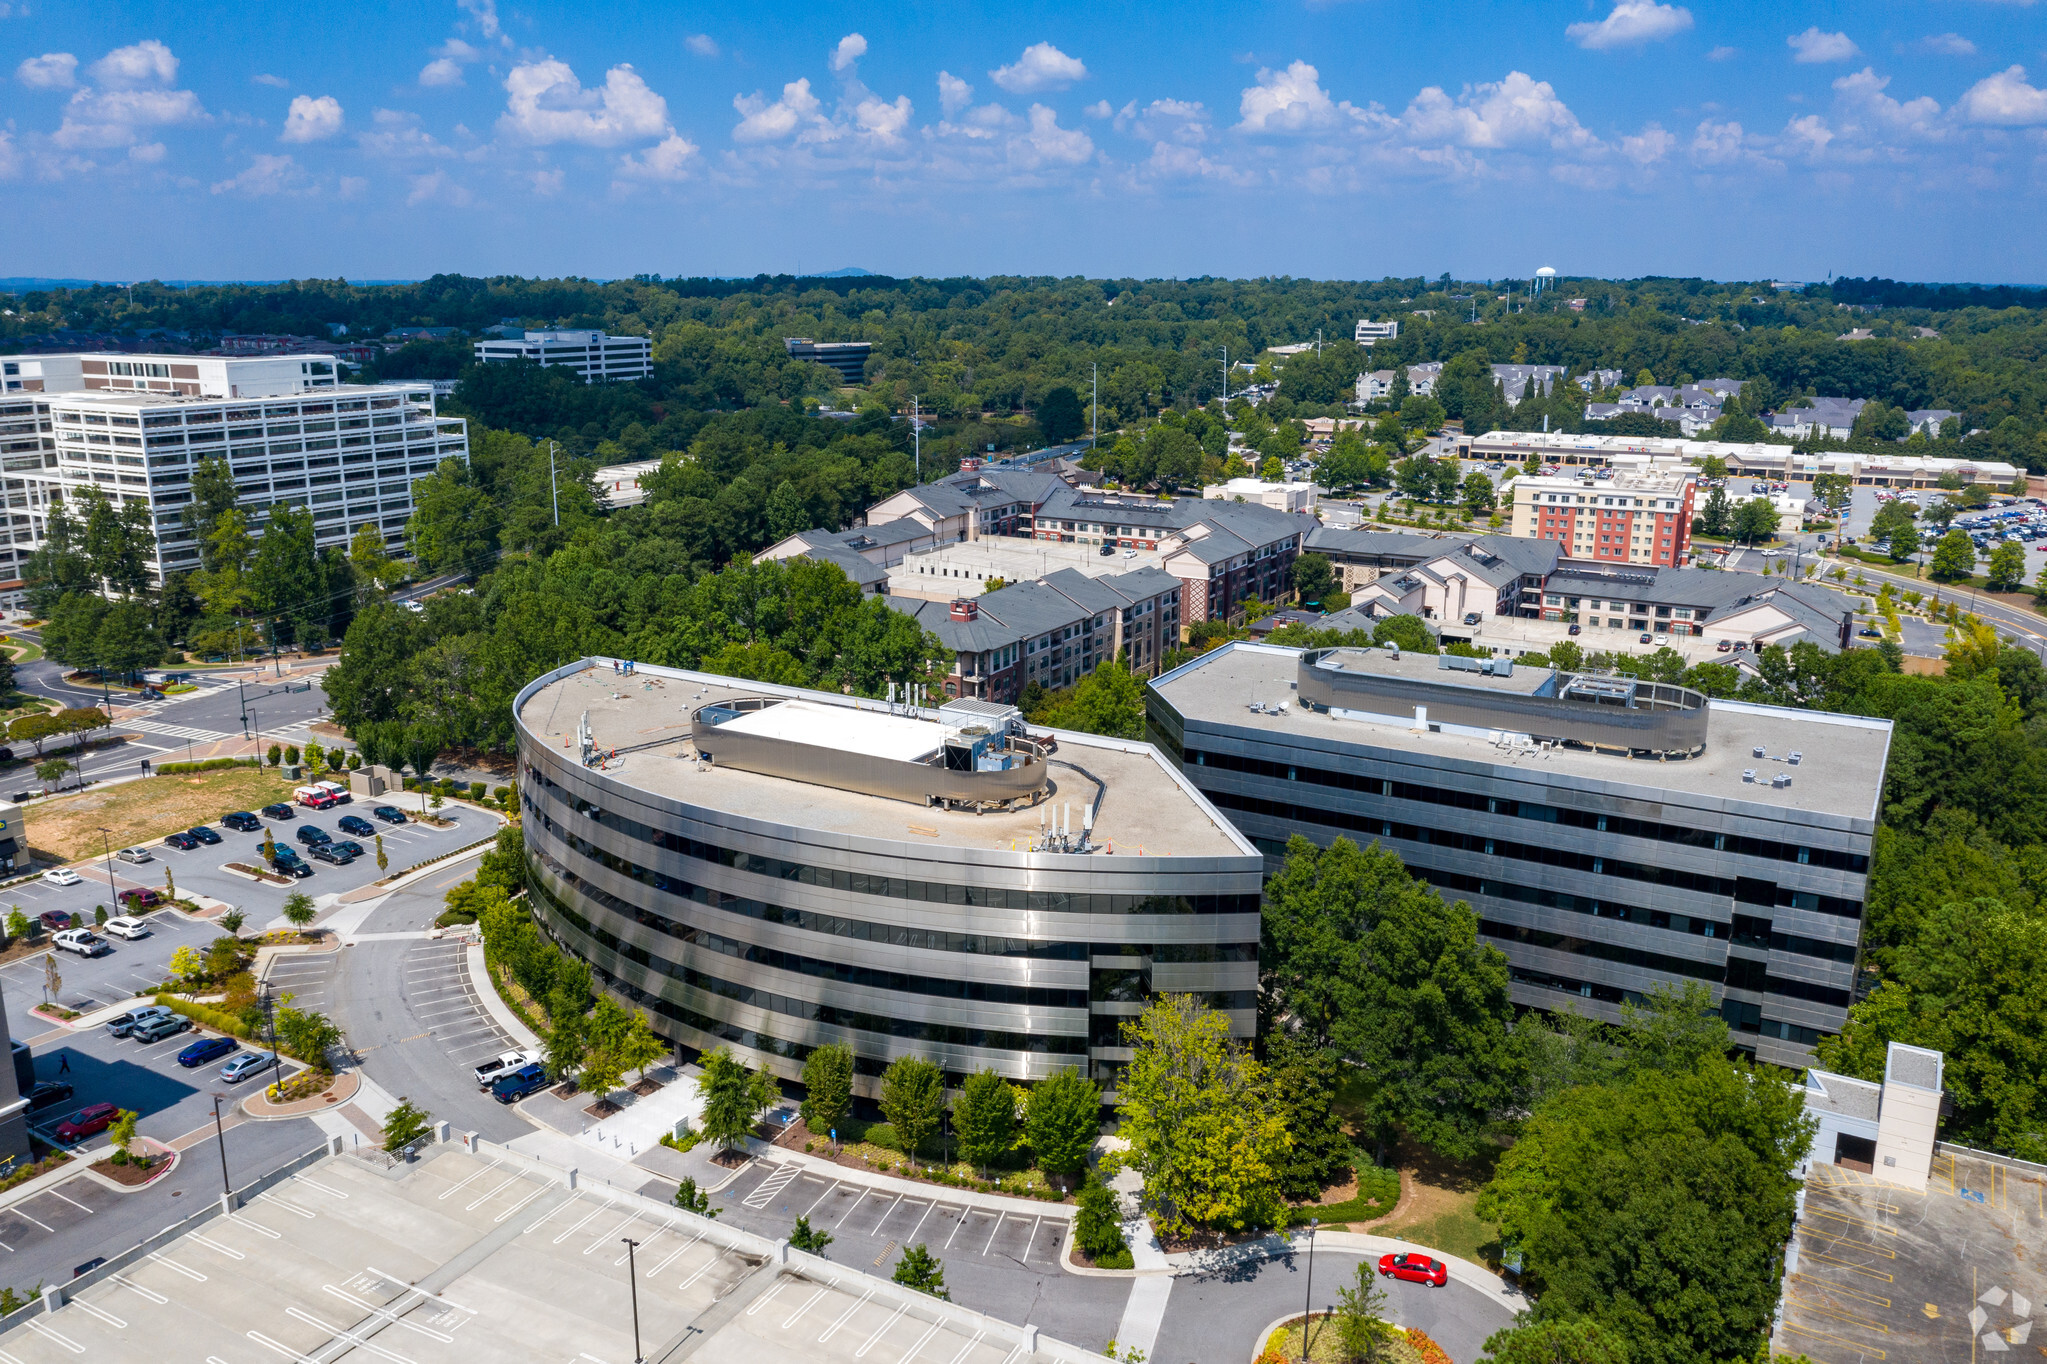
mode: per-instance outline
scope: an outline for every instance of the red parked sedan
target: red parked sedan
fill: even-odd
[[[1378,1268],[1382,1277],[1388,1277],[1440,1287],[1446,1286],[1448,1269],[1444,1263],[1418,1252],[1382,1255]]]
[[[68,1145],[90,1135],[104,1131],[110,1126],[120,1111],[117,1105],[112,1103],[100,1103],[80,1109],[55,1128],[54,1137],[57,1142]]]

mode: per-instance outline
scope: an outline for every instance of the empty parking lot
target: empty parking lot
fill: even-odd
[[[2047,1244],[2047,1173],[1946,1147],[1935,1158],[1927,1192],[1919,1194],[1845,1167],[1817,1164],[1809,1178],[1785,1278],[1783,1320],[1776,1347],[1828,1364],[1917,1364],[1921,1361],[1978,1361],[1985,1356],[2047,1347],[2047,1276],[2039,1265],[2039,1248]]]
[[[1049,1209],[1041,1213],[1027,1205],[997,1211],[945,1199],[936,1187],[929,1194],[882,1188],[840,1180],[786,1163],[757,1162],[719,1196],[725,1217],[764,1234],[785,1235],[797,1216],[807,1217],[812,1227],[835,1235],[834,1258],[866,1268],[885,1269],[897,1259],[903,1247],[920,1243],[947,1260],[1000,1261],[1035,1270],[1057,1270],[1067,1225],[1066,1217]]]

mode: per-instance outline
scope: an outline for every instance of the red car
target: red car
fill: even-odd
[[[1448,1269],[1445,1264],[1424,1254],[1410,1253],[1382,1255],[1378,1268],[1382,1277],[1388,1277],[1440,1287],[1446,1286]]]
[[[53,1135],[57,1142],[68,1145],[90,1135],[104,1131],[110,1126],[120,1111],[117,1105],[112,1103],[101,1103],[82,1108],[58,1125]]]

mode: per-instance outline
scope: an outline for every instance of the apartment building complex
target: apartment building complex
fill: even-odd
[[[612,336],[601,330],[526,330],[522,337],[486,339],[474,343],[475,356],[479,363],[511,363],[523,360],[545,367],[566,367],[587,383],[639,380],[651,375],[651,339],[637,336]]]
[[[1149,674],[1179,641],[1181,581],[1153,567],[1093,578],[1066,567],[1039,578],[948,601],[889,596],[889,606],[913,617],[956,654],[953,669],[944,684],[945,695],[1015,704],[1031,681],[1050,689],[1070,686],[1101,663],[1121,656],[1134,672]]]
[[[1687,471],[1623,471],[1599,479],[1578,474],[1528,475],[1513,480],[1513,536],[1554,540],[1569,557],[1604,562],[1674,565],[1687,559],[1697,480]]]
[[[1159,679],[1146,693],[1151,731],[1192,783],[1276,864],[1293,833],[1326,845],[1339,836],[1394,851],[1442,897],[1471,904],[1484,940],[1507,956],[1514,1000],[1539,1009],[1571,1008],[1611,1022],[1654,987],[1704,983],[1739,1044],[1774,1065],[1808,1065],[1820,1035],[1839,1031],[1852,1000],[1869,867],[1892,725],[1884,720],[1718,701],[1681,687],[1482,660],[1358,648],[1304,652],[1238,642],[1206,653]]]
[[[319,546],[342,545],[365,523],[378,525],[395,551],[413,507],[411,483],[448,457],[467,459],[466,422],[437,415],[430,384],[370,387],[334,383],[331,361],[301,357],[222,358],[136,355],[114,362],[98,357],[37,357],[107,363],[108,373],[50,365],[32,378],[75,388],[0,393],[0,477],[5,477],[10,543],[0,550],[0,594],[19,594],[22,562],[42,543],[51,506],[93,487],[116,503],[141,502],[151,510],[158,552],[148,566],[157,579],[198,566],[199,548],[180,521],[198,462],[215,457],[228,459],[241,502],[258,534],[273,503],[305,505],[313,512]],[[113,373],[116,362],[137,372]]]

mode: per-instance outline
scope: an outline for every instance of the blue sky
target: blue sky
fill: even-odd
[[[0,1],[0,207],[10,274],[112,278],[416,277],[432,273],[744,275],[857,266],[897,274],[1523,275],[1546,263],[1567,274],[1812,278],[1834,273],[1948,280],[2047,282],[2047,3],[2013,0],[1684,5],[1648,0],[1425,4],[1410,0],[1240,0],[1233,4],[517,4],[502,0],[428,0],[406,5]]]

